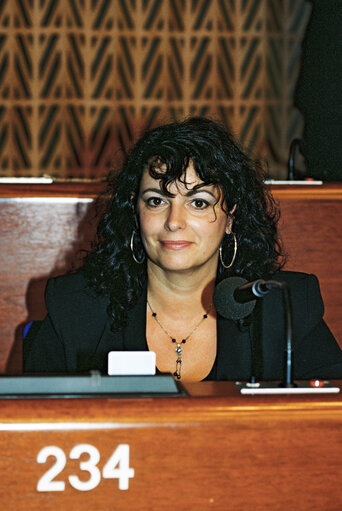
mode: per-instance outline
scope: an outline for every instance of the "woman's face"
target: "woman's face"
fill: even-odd
[[[220,190],[213,185],[206,185],[196,189],[194,188],[202,182],[190,163],[183,177],[186,183],[176,181],[167,188],[173,197],[166,196],[160,186],[160,181],[150,176],[148,170],[144,171],[141,182],[137,204],[142,240],[148,259],[148,264],[156,265],[166,271],[177,271],[184,272],[205,266],[215,274],[217,269],[218,252],[221,241],[225,233],[230,234],[232,219],[224,211],[222,207],[222,198]]]

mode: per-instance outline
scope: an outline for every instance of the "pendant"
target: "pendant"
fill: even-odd
[[[176,367],[176,372],[175,370],[174,375],[179,381],[181,378],[181,366],[182,362],[181,358],[183,350],[184,349],[180,346],[182,345],[178,343],[176,348],[175,350],[177,354]]]
[[[175,350],[178,356],[181,357],[183,350],[183,349],[180,344],[177,344],[177,346]]]

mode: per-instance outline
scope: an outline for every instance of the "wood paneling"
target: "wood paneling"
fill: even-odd
[[[325,305],[325,319],[335,336],[342,346],[342,299],[341,295],[342,287],[342,230],[341,226],[342,212],[342,186],[330,184],[321,186],[307,186],[285,187],[277,186],[273,187],[273,195],[279,202],[282,214],[279,226],[281,234],[288,257],[285,269],[299,271],[303,271],[316,274],[320,282],[321,290]]]
[[[68,511],[76,509],[93,510],[117,509],[135,511],[163,510],[168,511],[209,510],[242,511],[252,509],[256,511],[294,509],[298,511],[339,511],[342,506],[341,484],[342,480],[341,442],[342,436],[342,404],[340,396],[280,397],[241,397],[233,384],[218,384],[207,382],[197,387],[193,384],[187,387],[196,397],[173,398],[0,400],[0,447],[3,454],[0,458],[0,498],[4,508],[19,511],[62,509]],[[135,471],[134,478],[130,479],[128,491],[120,491],[116,479],[102,479],[95,489],[83,492],[75,490],[68,482],[68,476],[77,475],[83,480],[89,479],[89,473],[79,471],[79,460],[68,460],[69,451],[77,444],[90,444],[97,448],[102,456],[97,466],[101,469],[117,445],[122,443],[130,445],[130,465]],[[36,459],[39,450],[48,445],[58,446],[67,456],[66,465],[55,480],[66,482],[65,491],[40,493],[35,490],[38,480],[55,461],[52,457],[44,464],[37,464]]]
[[[94,236],[96,222],[93,201],[94,193],[88,189],[86,192],[78,187],[71,192],[48,186],[43,192],[27,187],[26,192],[18,192],[22,197],[9,197],[14,194],[6,187],[2,194],[7,198],[0,199],[0,236],[1,240],[0,255],[0,372],[5,372],[6,362],[11,367],[10,371],[17,372],[21,370],[21,338],[23,325],[28,321],[34,319],[41,319],[45,316],[44,293],[46,282],[49,277],[64,273],[77,265],[81,249],[88,249]]]
[[[0,91],[1,103],[0,114],[1,130],[0,163],[1,173],[7,176],[40,176],[46,174],[61,178],[96,178],[107,173],[113,157],[128,148],[142,130],[160,123],[193,115],[209,115],[221,119],[256,156],[269,162],[270,172],[275,176],[281,172],[284,178],[291,139],[301,135],[302,119],[292,103],[299,68],[301,43],[310,12],[310,4],[304,0],[186,0],[56,0],[43,2],[38,0],[2,0],[0,11]]]

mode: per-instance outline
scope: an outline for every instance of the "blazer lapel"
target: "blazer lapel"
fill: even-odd
[[[219,380],[248,380],[251,375],[251,353],[250,330],[249,328],[245,330],[241,331],[236,322],[224,318],[218,315],[217,340],[218,338],[217,353],[217,363],[216,378]]]

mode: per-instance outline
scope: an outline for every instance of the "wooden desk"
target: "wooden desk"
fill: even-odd
[[[0,404],[0,499],[3,510],[28,511],[60,509],[64,511],[85,510],[140,510],[187,511],[191,510],[250,511],[281,510],[312,511],[340,511],[342,507],[342,399],[340,395],[299,397],[241,397],[233,383],[204,383],[187,385],[192,397],[159,398],[11,400],[2,400]],[[70,482],[69,477],[73,475],[84,481],[89,480],[89,473],[80,471],[80,460],[69,458],[70,451],[80,444],[90,445],[100,454],[100,460],[94,470],[99,476],[94,488],[86,491],[77,490]],[[129,467],[134,469],[134,477],[129,479],[129,488],[125,490],[118,489],[118,479],[104,478],[101,471],[116,448],[122,444],[129,445]],[[56,461],[53,456],[40,465],[36,460],[39,452],[48,445],[59,448],[58,457],[65,455],[65,459],[53,481],[65,483],[65,490],[39,492],[35,489],[39,480]],[[84,453],[82,462],[89,458]]]
[[[41,319],[45,316],[44,289],[48,278],[68,271],[75,262],[75,255],[79,249],[88,248],[94,235],[96,221],[93,200],[104,185],[98,184],[55,184],[51,185],[0,185],[0,372],[19,372],[21,368],[21,337],[23,323],[33,319]],[[342,215],[342,185],[329,183],[322,186],[273,186],[272,191],[282,210],[280,229],[289,258],[285,269],[315,273],[319,278],[326,307],[325,319],[342,347],[342,302],[341,298],[342,280],[342,240],[340,222]]]

